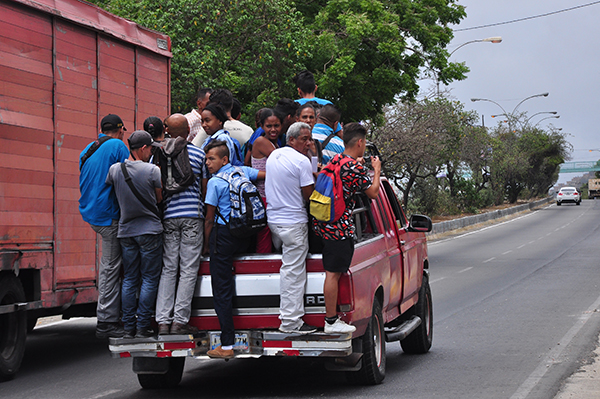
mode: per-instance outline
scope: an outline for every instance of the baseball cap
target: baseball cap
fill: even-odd
[[[122,127],[125,132],[127,130],[124,126],[122,119],[118,116],[114,114],[109,114],[103,118],[101,122],[101,131],[108,131],[120,128]]]
[[[143,130],[137,130],[132,133],[128,140],[130,150],[133,150],[145,146],[143,145],[160,147],[160,143],[153,142],[154,141],[149,133]]]

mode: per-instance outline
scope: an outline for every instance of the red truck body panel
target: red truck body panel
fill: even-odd
[[[345,321],[350,322],[358,328],[353,336],[363,336],[371,315],[374,297],[380,293],[384,321],[388,323],[396,319],[417,302],[418,292],[422,282],[423,268],[428,266],[425,233],[409,232],[407,220],[387,180],[383,179],[386,189],[382,188],[377,199],[370,201],[369,211],[372,215],[364,232],[367,236],[356,243],[351,268],[341,278],[338,305]],[[278,277],[281,264],[281,255],[250,254],[236,258],[234,265],[236,284],[236,295],[234,299],[234,324],[237,330],[277,329],[280,324],[278,308],[279,304]],[[201,263],[196,291],[192,305],[192,317],[190,323],[202,330],[219,331],[219,322],[213,310],[208,257],[204,258]],[[317,307],[307,301],[321,297],[324,272],[321,254],[309,254],[306,267],[309,280],[305,302],[306,314],[303,319],[309,325],[324,326],[324,302]],[[397,204],[398,218],[392,208],[392,203]],[[345,305],[346,311],[339,305]]]
[[[79,214],[79,155],[85,146],[98,136],[100,118],[109,113],[119,114],[130,132],[141,127],[144,119],[150,115],[167,116],[170,110],[170,40],[168,36],[148,30],[88,3],[76,0],[0,0],[0,151],[2,158],[0,169],[0,273],[11,272],[19,275],[28,297],[28,301],[42,301],[40,307],[49,308],[95,302],[97,298],[96,283],[101,242]]]

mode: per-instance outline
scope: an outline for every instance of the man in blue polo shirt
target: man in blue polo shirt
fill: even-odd
[[[224,179],[225,175],[232,171],[233,167],[229,162],[229,149],[224,141],[214,140],[205,147],[206,155],[206,163],[208,170],[213,176],[208,182],[205,201],[206,207],[206,216],[204,232],[204,252],[210,252],[210,271],[214,305],[221,328],[221,345],[208,351],[207,355],[212,358],[223,358],[228,359],[234,357],[233,349],[235,334],[232,310],[232,302],[235,289],[233,274],[233,256],[237,253],[243,253],[248,247],[248,238],[238,238],[231,235],[228,224],[231,207],[231,200],[228,181]],[[240,167],[247,178],[252,181],[265,178],[265,172],[247,167]]]
[[[342,130],[339,122],[341,117],[341,113],[338,108],[331,104],[324,106],[321,110],[317,119],[317,121],[312,130],[312,140],[319,141],[322,145],[330,135],[337,135]],[[336,154],[340,154],[344,152],[345,148],[343,139],[338,136],[333,136],[322,150],[322,165],[326,165]]]
[[[163,266],[159,283],[156,310],[156,320],[159,325],[159,335],[166,335],[193,334],[198,332],[197,328],[188,324],[191,314],[191,304],[197,280],[203,241],[204,217],[204,205],[202,193],[205,191],[208,174],[205,163],[205,153],[199,148],[188,142],[187,147],[191,168],[196,177],[193,183],[183,191],[165,197],[165,206],[163,218],[164,236]],[[173,139],[180,137],[187,138],[190,129],[187,118],[181,114],[173,114],[167,120],[167,131]]]
[[[113,187],[105,182],[110,166],[116,163],[125,161],[129,156],[129,152],[122,140],[126,130],[120,117],[110,113],[101,120],[101,131],[97,140],[89,144],[80,155],[80,192],[79,209],[83,220],[90,224],[93,230],[102,236],[102,256],[100,261],[98,281],[97,323],[96,334],[97,338],[120,337],[124,336],[124,331],[120,324],[121,296],[120,272],[122,263],[120,242],[117,238],[120,210]]]

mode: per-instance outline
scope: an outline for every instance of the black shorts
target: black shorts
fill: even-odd
[[[344,273],[349,269],[352,259],[354,251],[354,242],[352,238],[348,238],[344,240],[330,240],[322,239],[323,246],[322,255],[324,269],[329,272]]]

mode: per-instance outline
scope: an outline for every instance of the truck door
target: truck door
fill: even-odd
[[[401,206],[390,184],[387,180],[383,180],[382,185],[387,197],[391,212],[395,220],[396,235],[398,240],[398,245],[402,254],[402,282],[401,286],[403,287],[402,302],[417,294],[421,279],[418,251],[418,243],[414,234],[408,232],[408,223]]]
[[[390,266],[389,305],[388,309],[398,307],[403,297],[402,289],[403,283],[403,255],[399,245],[397,223],[395,217],[390,208],[386,199],[387,195],[384,195],[380,190],[380,195],[373,203],[377,203],[382,219],[387,246],[388,255]]]

